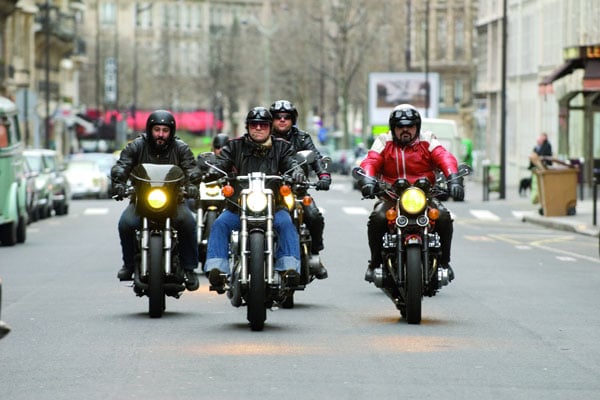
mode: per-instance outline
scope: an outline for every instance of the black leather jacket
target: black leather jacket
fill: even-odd
[[[165,151],[159,153],[152,150],[147,140],[146,134],[143,134],[128,144],[122,151],[119,158],[116,163],[111,169],[111,178],[113,182],[118,183],[125,184],[131,171],[136,165],[144,163],[165,164],[171,164],[179,166],[184,172],[186,176],[186,183],[198,184],[201,179],[201,173],[197,166],[194,156],[189,146],[184,142],[176,137],[174,138]]]
[[[328,174],[322,161],[322,156],[316,147],[310,135],[306,132],[301,130],[294,126],[292,127],[282,138],[290,142],[292,148],[295,153],[304,150],[311,150],[317,154],[316,160],[310,165],[313,171],[319,176],[324,173]]]
[[[216,166],[231,175],[246,175],[252,172],[262,172],[268,175],[280,175],[297,167],[298,164],[294,156],[295,153],[288,142],[282,139],[271,136],[272,146],[268,148],[258,145],[250,139],[249,134],[243,136],[229,141],[221,150],[216,162]],[[277,187],[272,187],[273,192],[278,194]],[[237,187],[235,193],[239,193],[239,187]],[[210,175],[214,175],[214,170]],[[206,179],[211,180],[211,176]]]

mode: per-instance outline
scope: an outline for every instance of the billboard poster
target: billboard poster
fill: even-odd
[[[394,107],[400,104],[408,103],[414,106],[420,112],[422,117],[437,118],[438,114],[439,84],[439,74],[431,72],[427,74],[427,81],[425,74],[421,72],[416,73],[410,72],[403,73],[369,73],[369,122],[370,126],[383,125],[387,126],[390,113]],[[429,86],[429,102],[427,105],[427,89]]]

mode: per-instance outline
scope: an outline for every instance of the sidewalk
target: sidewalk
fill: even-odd
[[[465,184],[466,193],[468,202],[487,204],[491,206],[495,203],[502,202],[506,204],[514,205],[515,209],[523,212],[522,220],[525,222],[544,226],[552,229],[568,231],[584,235],[593,236],[599,236],[600,228],[600,199],[598,199],[597,210],[597,223],[594,227],[593,220],[594,207],[593,203],[592,190],[584,190],[584,200],[581,200],[579,189],[577,195],[576,214],[572,216],[559,216],[547,217],[539,214],[540,204],[532,204],[530,200],[529,191],[526,197],[520,197],[516,186],[507,186],[505,199],[499,199],[499,194],[494,192],[489,193],[489,201],[483,201],[484,196],[482,182],[466,179]]]

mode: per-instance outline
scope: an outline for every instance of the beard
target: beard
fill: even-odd
[[[413,137],[410,133],[406,132],[402,132],[399,138],[397,138],[398,142],[401,146],[405,146],[409,144],[413,141],[415,137]]]

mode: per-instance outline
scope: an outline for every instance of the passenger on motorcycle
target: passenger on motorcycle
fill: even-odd
[[[421,177],[427,177],[431,183],[435,185],[435,172],[437,168],[447,177],[450,194],[455,200],[464,200],[464,191],[462,177],[457,176],[458,169],[456,157],[446,150],[431,131],[421,132],[421,118],[419,113],[411,104],[402,104],[394,108],[389,117],[389,132],[376,138],[365,159],[361,162],[361,166],[369,177],[379,176],[383,180],[392,184],[399,178],[407,178],[411,184]],[[368,236],[371,258],[364,279],[372,283],[374,269],[381,264],[382,237],[386,230],[386,222],[385,212],[395,204],[384,197],[376,202],[368,222]],[[437,200],[433,199],[440,211],[440,217],[436,223],[436,230],[440,236],[441,246],[441,267],[447,269],[450,282],[454,277],[454,273],[449,263],[453,230],[453,223],[448,209]],[[374,198],[376,191],[376,183],[367,176],[358,181],[363,197]]]
[[[315,160],[310,166],[319,179],[316,185],[316,190],[329,190],[331,182],[331,176],[326,170],[323,164],[321,156],[308,133],[299,129],[296,125],[298,116],[298,112],[294,105],[289,101],[285,100],[278,100],[273,102],[269,110],[273,116],[274,121],[272,131],[273,135],[287,140],[291,145],[294,152],[305,150],[310,150],[316,153],[317,156]],[[310,205],[304,207],[304,220],[311,236],[312,243],[311,254],[318,255],[320,251],[324,249],[323,239],[324,223],[324,218],[313,200]],[[321,263],[320,266],[314,273],[317,279],[325,279],[328,275],[326,268]]]
[[[263,107],[254,107],[248,113],[246,119],[246,128],[247,132],[244,136],[231,140],[225,145],[217,158],[216,165],[221,170],[239,175],[246,175],[252,172],[262,172],[269,175],[281,174],[297,166],[293,151],[288,142],[271,136],[271,130],[273,119],[269,111]],[[231,231],[240,229],[239,209],[232,204],[220,214],[213,224],[208,242],[207,257],[204,270],[209,273],[209,280],[212,287],[216,289],[221,288],[227,283],[222,276],[229,276],[230,270],[228,263],[228,248],[229,236]],[[290,215],[286,208],[281,206],[274,215],[274,226],[278,239],[276,253],[275,269],[283,273],[286,280],[297,280],[300,269],[299,237]],[[306,178],[298,167],[293,173],[294,180],[302,181]]]
[[[173,115],[165,110],[156,110],[150,114],[147,120],[145,132],[125,147],[116,163],[111,170],[111,176],[115,198],[121,200],[127,196],[127,182],[130,173],[135,166],[142,163],[171,164],[179,166],[185,173],[187,180],[186,192],[188,197],[193,198],[198,197],[198,184],[202,178],[190,147],[176,136],[176,122]],[[178,205],[177,216],[172,224],[179,233],[179,256],[181,265],[184,270],[185,285],[188,290],[197,290],[199,286],[199,281],[195,271],[198,264],[197,231],[195,220],[188,207],[182,202]],[[141,228],[141,218],[136,215],[134,205],[131,201],[121,215],[118,226],[122,250],[123,266],[118,272],[118,279],[123,280],[131,280],[134,269],[134,260],[136,241],[136,230]]]

